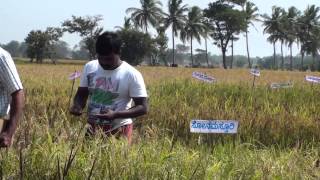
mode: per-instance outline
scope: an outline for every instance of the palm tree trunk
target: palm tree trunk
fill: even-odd
[[[145,24],[145,33],[148,34],[148,29],[147,22],[146,17],[144,21],[146,22],[144,22]],[[150,64],[151,66],[155,65],[155,61],[154,63],[152,56],[150,54]]]
[[[148,19],[144,18],[145,27],[145,31],[147,35],[148,33],[147,20]]]
[[[252,67],[250,57],[249,51],[248,38],[248,30],[246,30],[246,35],[245,33],[246,39],[246,44],[247,52],[247,56],[249,68],[251,68]]]
[[[190,43],[191,47],[191,55],[192,67],[194,67],[194,63],[193,54],[193,45],[192,38],[193,38],[191,34],[191,45]]]
[[[304,61],[304,52],[301,52],[301,68],[300,66],[301,71],[303,71]]]
[[[292,72],[293,68],[293,63],[292,50],[292,43],[290,46],[290,69]]]
[[[209,67],[208,55],[207,46],[207,38],[205,38],[205,46],[206,56],[207,66]]]
[[[221,47],[223,59],[223,65],[224,69],[227,69],[226,60],[226,49],[222,47]]]
[[[231,42],[231,49],[232,47],[231,52],[231,60],[230,69],[234,68],[233,67],[234,53],[234,41],[232,37]]]
[[[172,56],[173,60],[172,63],[173,61],[172,66],[175,66],[175,46],[174,35],[174,31],[172,26],[172,32],[173,46],[173,52]]]
[[[284,61],[283,48],[283,41],[281,41],[281,59],[282,57],[281,62],[281,70],[284,70]]]
[[[273,42],[274,54],[273,67],[273,69],[276,69],[276,54],[275,41]]]
[[[315,60],[316,56],[313,52],[312,57],[312,69],[310,70],[315,71]]]

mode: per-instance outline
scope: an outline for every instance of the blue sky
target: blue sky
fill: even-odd
[[[1,0],[0,13],[1,20],[0,23],[0,43],[3,44],[10,42],[12,40],[23,41],[24,39],[30,31],[38,29],[43,30],[50,26],[56,27],[61,25],[64,20],[70,19],[72,15],[79,16],[84,16],[88,15],[92,16],[97,15],[103,15],[103,20],[101,23],[105,30],[114,30],[114,26],[122,26],[124,17],[128,16],[124,11],[129,7],[140,7],[139,0],[56,0],[52,1],[40,0]],[[255,23],[256,29],[252,27],[250,29],[249,39],[250,51],[251,56],[265,56],[272,55],[273,51],[272,45],[266,41],[266,35],[263,35],[263,29],[260,23]],[[285,8],[292,6],[296,6],[298,9],[303,10],[309,5],[314,4],[320,7],[320,0],[250,0],[257,5],[261,14],[265,13],[270,14],[272,5],[276,5]],[[61,38],[69,44],[71,48],[80,41],[80,37],[77,35],[67,33]],[[244,37],[242,35],[239,41],[235,43],[235,54],[245,55],[246,53]],[[190,6],[198,5],[201,8],[206,8],[210,0],[184,0],[184,3]],[[221,54],[219,50],[210,43],[209,46],[209,51],[214,54]],[[163,4],[163,9],[167,11],[167,0],[160,0]],[[200,44],[197,44],[195,48],[204,48],[204,43]],[[294,54],[298,53],[298,49],[294,48]],[[286,49],[284,50],[286,55],[290,52]],[[170,30],[166,30],[169,37],[170,37]],[[171,47],[171,37],[168,45]],[[279,47],[277,51],[281,51]]]

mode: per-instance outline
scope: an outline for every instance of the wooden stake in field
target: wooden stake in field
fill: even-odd
[[[69,107],[70,107],[71,99],[73,94],[73,90],[75,82],[76,79],[80,77],[81,73],[76,71],[74,73],[70,74],[68,79],[71,80],[72,80],[72,86],[69,99],[68,106]]]
[[[255,84],[256,77],[259,77],[260,76],[260,72],[259,69],[251,69],[250,72],[253,76],[253,79],[252,88],[254,88]]]

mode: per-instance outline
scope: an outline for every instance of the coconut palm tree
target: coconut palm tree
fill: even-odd
[[[292,6],[292,7],[289,8],[288,11],[285,16],[287,16],[283,19],[285,20],[284,27],[284,31],[286,35],[285,38],[285,42],[289,48],[290,50],[290,65],[289,69],[292,70],[293,68],[293,62],[292,49],[293,43],[298,41],[297,30],[297,23],[296,25],[297,20],[300,15],[301,12],[296,8]]]
[[[246,24],[245,32],[246,42],[247,56],[249,68],[251,68],[252,64],[251,63],[249,50],[248,29],[250,25],[254,26],[253,22],[256,21],[260,21],[259,18],[260,15],[256,12],[258,12],[258,8],[255,5],[255,4],[247,0],[226,0],[229,2],[233,4],[235,4],[241,6],[243,12],[247,13],[246,14],[245,20]]]
[[[144,29],[145,32],[148,33],[148,26],[150,25],[154,27],[156,27],[158,23],[158,20],[161,19],[161,18],[163,14],[161,7],[162,7],[162,3],[158,0],[140,0],[141,6],[141,8],[137,8],[133,7],[127,9],[126,12],[127,13],[131,13],[131,20],[134,22],[135,26],[140,27],[138,28]]]
[[[204,30],[205,26],[202,22],[202,11],[199,7],[195,6],[191,8],[190,7],[186,23],[184,27],[181,31],[180,36],[181,39],[184,43],[186,40],[190,40],[191,54],[192,67],[194,66],[193,51],[193,41],[194,37],[200,44],[201,40],[201,37],[202,33]]]
[[[245,32],[246,42],[247,56],[249,67],[250,69],[252,65],[251,63],[249,49],[248,31],[248,27],[251,25],[254,26],[253,22],[256,21],[260,21],[259,18],[258,9],[255,5],[254,3],[247,1],[243,7],[244,12],[245,10],[246,16],[246,24],[247,24]]]
[[[115,26],[114,28],[120,30],[120,31],[132,29],[131,19],[126,17],[124,17],[124,22],[123,27],[119,26]]]
[[[320,7],[316,7],[315,5],[310,5],[312,6],[308,6],[303,15],[299,18],[297,23],[299,27],[299,32],[298,34],[299,40],[301,44],[302,65],[303,67],[303,61],[304,53],[310,54],[313,56],[313,60],[311,68],[313,71],[315,68],[315,57],[318,52],[317,51],[319,43],[317,40],[318,38],[318,33],[320,26],[319,27],[320,21],[319,23],[320,17],[319,13],[320,11]]]
[[[183,28],[187,19],[185,14],[184,13],[188,11],[187,5],[183,5],[182,2],[182,0],[169,0],[168,3],[168,14],[165,15],[164,21],[164,25],[167,29],[170,25],[172,29],[172,34],[173,60],[172,59],[173,64],[171,65],[175,66],[175,36],[178,36],[178,34]]]
[[[207,66],[209,67],[208,51],[207,41],[210,36],[208,35],[211,33],[212,33],[213,28],[210,28],[211,26],[209,22],[208,18],[204,17],[202,19],[203,26],[204,25],[202,33],[202,37],[204,38],[205,42],[205,50],[206,58]]]
[[[234,55],[234,41],[240,40],[238,39],[240,38],[236,36],[232,36],[231,39],[231,46],[230,44],[231,50],[231,56],[230,69],[234,68],[233,67]]]
[[[270,18],[270,16],[266,14],[262,15],[263,19],[264,33],[268,33],[270,36],[266,39],[273,44],[274,52],[274,56],[273,67],[275,70],[276,66],[276,50],[275,46],[276,42],[282,38],[283,34],[283,32],[281,22],[282,14],[284,10],[283,9],[279,7],[273,6],[272,9],[272,14]]]
[[[308,44],[307,45],[307,53],[312,55],[312,70],[314,70],[316,69],[315,65],[315,61],[318,54],[319,54],[320,48],[320,26],[318,27],[316,27],[311,30],[310,35],[311,38]]]
[[[287,13],[283,8],[282,13],[280,19],[280,31],[279,38],[281,45],[280,43],[281,51],[281,70],[284,70],[284,61],[283,46],[287,38],[288,33],[287,35],[286,31],[287,33],[286,28],[287,17]]]

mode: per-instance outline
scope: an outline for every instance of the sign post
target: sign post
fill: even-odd
[[[254,88],[255,84],[256,77],[259,77],[260,76],[260,72],[259,69],[251,69],[250,72],[253,76],[253,79],[252,88]]]

